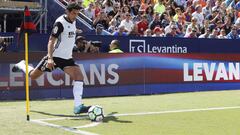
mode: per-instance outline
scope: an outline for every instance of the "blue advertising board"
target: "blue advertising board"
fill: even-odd
[[[179,92],[201,91],[218,90],[227,90],[240,89],[240,54],[198,54],[194,53],[190,54],[161,54],[139,53],[107,54],[99,53],[101,54],[74,54],[75,60],[83,74],[84,78],[84,97],[109,96],[131,95],[168,93]],[[36,80],[30,80],[30,95],[31,99],[56,98],[72,98],[72,84],[73,82],[68,75],[64,74],[61,70],[58,69],[53,72],[47,73],[41,76]],[[0,54],[0,99],[25,99],[25,75],[21,72],[12,72],[12,68],[15,63],[24,57],[24,53],[10,53],[5,55]],[[29,53],[29,59],[30,65],[36,65],[39,61],[47,53]]]
[[[197,53],[240,53],[240,40],[232,39],[215,39],[181,38],[159,37],[147,37],[125,36],[109,36],[89,35],[85,35],[87,40],[96,41],[101,41],[102,43],[101,52],[109,52],[109,45],[112,40],[116,39],[120,41],[120,48],[126,53],[153,53],[170,54],[174,54]],[[29,41],[29,47],[30,51],[47,51],[47,45],[49,37],[49,34],[39,34],[35,33],[30,36]],[[15,36],[13,44],[8,47],[9,51],[20,52],[24,50],[23,44],[18,45],[17,43],[18,35],[15,33],[1,33],[0,36]]]

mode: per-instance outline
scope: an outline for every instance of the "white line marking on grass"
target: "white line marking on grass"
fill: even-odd
[[[74,128],[78,129],[79,128],[85,128],[94,127],[102,123],[100,122],[93,122],[91,123],[86,125],[74,127]]]
[[[98,135],[98,134],[85,131],[79,130],[78,129],[65,126],[58,125],[46,122],[39,120],[31,120],[31,122],[36,123],[40,125],[51,127],[56,128],[62,129],[66,131],[82,135]]]
[[[77,129],[80,128],[84,128],[93,127],[98,125],[102,123],[100,122],[93,122],[93,123],[81,126],[73,127],[68,127],[54,124],[46,122],[45,121],[61,120],[72,119],[84,119],[88,117],[86,116],[82,116],[84,117],[68,117],[52,118],[40,119],[32,120],[30,121],[41,125],[46,126],[62,129],[66,131],[67,131],[79,134],[86,135],[98,135],[98,134],[85,131],[79,130]],[[146,115],[163,114],[177,113],[190,112],[208,111],[219,110],[239,109],[240,109],[240,106],[234,106],[232,107],[218,107],[206,108],[190,109],[172,110],[167,111],[151,112],[146,112],[132,113],[118,114],[108,115],[104,117],[109,117],[113,116],[117,117],[126,116],[133,116]]]
[[[147,112],[131,113],[119,114],[107,115],[104,117],[117,116],[115,117],[128,116],[145,115],[164,114],[173,113],[190,112],[204,111],[219,110],[237,109],[240,109],[240,106],[235,106],[231,107],[218,107],[206,108],[190,109],[173,110],[164,111],[154,112]],[[85,119],[89,117],[87,116],[83,116],[81,117],[64,117],[50,118],[40,119],[36,119],[34,120],[41,121],[47,121],[62,120],[71,119],[69,120],[74,119]]]
[[[108,115],[105,117],[114,116],[118,117],[123,116],[132,116],[143,115],[147,115],[162,114],[177,113],[187,112],[191,112],[206,111],[221,110],[236,109],[240,109],[240,106],[234,106],[232,107],[219,107],[207,108],[191,109],[174,110],[167,111],[151,112],[144,112],[134,113],[118,114]]]
[[[79,119],[79,120],[88,118],[88,116],[82,116],[80,117],[64,117],[50,118],[41,119],[37,119],[35,120],[45,121],[49,121],[62,120],[68,120],[69,119],[70,120],[75,119]]]

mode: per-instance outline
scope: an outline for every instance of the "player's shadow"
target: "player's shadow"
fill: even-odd
[[[117,112],[113,112],[111,113],[104,117],[106,118],[103,119],[103,123],[109,123],[107,122],[112,121],[122,123],[132,123],[132,121],[124,120],[118,120],[120,119],[116,116],[114,115],[118,113]]]
[[[39,113],[39,114],[51,116],[62,117],[68,117],[77,118],[80,116],[76,115],[66,115],[60,114],[56,114],[45,112],[33,110],[30,111],[34,113]],[[85,117],[88,115],[82,115],[81,116]]]

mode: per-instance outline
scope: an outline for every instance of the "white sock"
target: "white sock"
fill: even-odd
[[[24,61],[22,61],[17,64],[20,69],[25,73],[26,73],[26,65]],[[35,69],[31,66],[28,66],[28,74],[33,70]]]
[[[82,100],[83,86],[83,82],[81,81],[74,81],[73,89],[74,101],[74,106],[76,107],[82,104],[81,100]]]

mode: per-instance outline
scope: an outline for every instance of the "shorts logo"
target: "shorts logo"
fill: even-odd
[[[146,51],[146,45],[145,40],[130,40],[129,43],[129,52],[135,53],[133,52],[138,53],[145,53]]]

